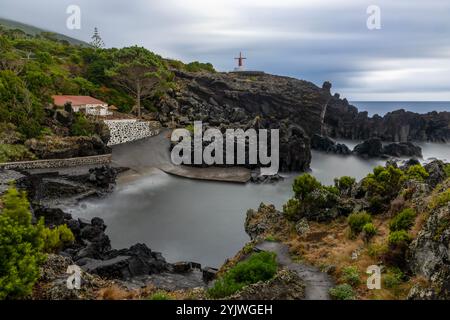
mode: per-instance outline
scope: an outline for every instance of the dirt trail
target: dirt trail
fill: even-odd
[[[290,270],[297,272],[304,281],[306,286],[305,291],[305,300],[329,300],[330,298],[328,291],[335,285],[331,278],[327,273],[321,272],[318,268],[301,263],[294,262],[290,256],[288,246],[282,243],[265,241],[257,245],[256,244],[256,249],[262,251],[273,252],[277,254],[277,262],[282,266]]]

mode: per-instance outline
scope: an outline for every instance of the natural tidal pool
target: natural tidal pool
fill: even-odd
[[[218,267],[228,258],[233,256],[249,239],[244,230],[244,222],[247,209],[258,207],[261,202],[272,203],[279,209],[292,195],[291,187],[293,180],[298,174],[294,173],[284,174],[285,180],[274,185],[238,184],[199,181],[179,178],[159,172],[117,187],[114,192],[104,198],[84,202],[70,211],[74,216],[89,219],[93,217],[102,217],[108,226],[107,232],[114,248],[128,247],[136,243],[146,243],[152,250],[160,251],[169,262],[184,261],[194,261],[206,266]],[[361,179],[377,165],[385,164],[384,160],[366,160],[351,156],[345,157],[317,152],[313,152],[312,174],[325,184],[332,184],[335,177],[347,175]],[[435,157],[441,159],[450,159],[450,144],[422,144],[424,159]]]

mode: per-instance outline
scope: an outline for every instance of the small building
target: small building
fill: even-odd
[[[112,112],[108,109],[108,104],[102,101],[92,97],[88,96],[78,96],[60,95],[52,96],[54,105],[58,107],[63,107],[66,103],[70,103],[74,112],[83,112],[88,115],[105,116],[112,115]]]

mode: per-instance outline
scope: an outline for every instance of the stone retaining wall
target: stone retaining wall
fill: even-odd
[[[153,136],[159,134],[160,130],[159,123],[155,122],[147,121],[139,121],[136,119],[126,119],[122,120],[104,120],[104,122],[109,128],[111,137],[108,143],[109,146],[111,146],[124,143],[142,139]]]
[[[53,159],[39,160],[18,162],[0,163],[0,169],[39,169],[56,168],[73,167],[85,165],[96,165],[111,164],[112,155],[110,153],[105,155],[100,155],[87,157],[83,157],[63,159]]]

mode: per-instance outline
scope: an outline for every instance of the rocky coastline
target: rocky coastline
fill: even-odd
[[[114,189],[118,174],[127,170],[126,168],[116,168],[108,166],[102,166],[78,171],[72,174],[62,174],[58,172],[32,173],[25,171],[20,172],[9,170],[3,174],[15,179],[17,188],[26,191],[30,202],[32,215],[35,220],[43,218],[46,226],[52,228],[65,224],[71,230],[75,237],[75,242],[69,246],[62,249],[57,256],[50,256],[55,265],[47,267],[54,268],[60,264],[69,265],[74,264],[80,266],[87,275],[86,280],[96,276],[97,281],[119,281],[124,287],[144,287],[155,284],[175,290],[180,286],[189,288],[206,286],[215,276],[216,270],[210,267],[202,268],[200,264],[193,262],[168,263],[161,253],[153,251],[144,244],[139,243],[124,249],[113,249],[107,233],[107,226],[101,218],[94,218],[89,221],[74,217],[60,208],[64,207],[92,197],[104,197]],[[62,296],[52,298],[60,299],[75,298],[70,290],[64,290],[65,283],[59,280],[51,285],[58,287],[57,291]]]

